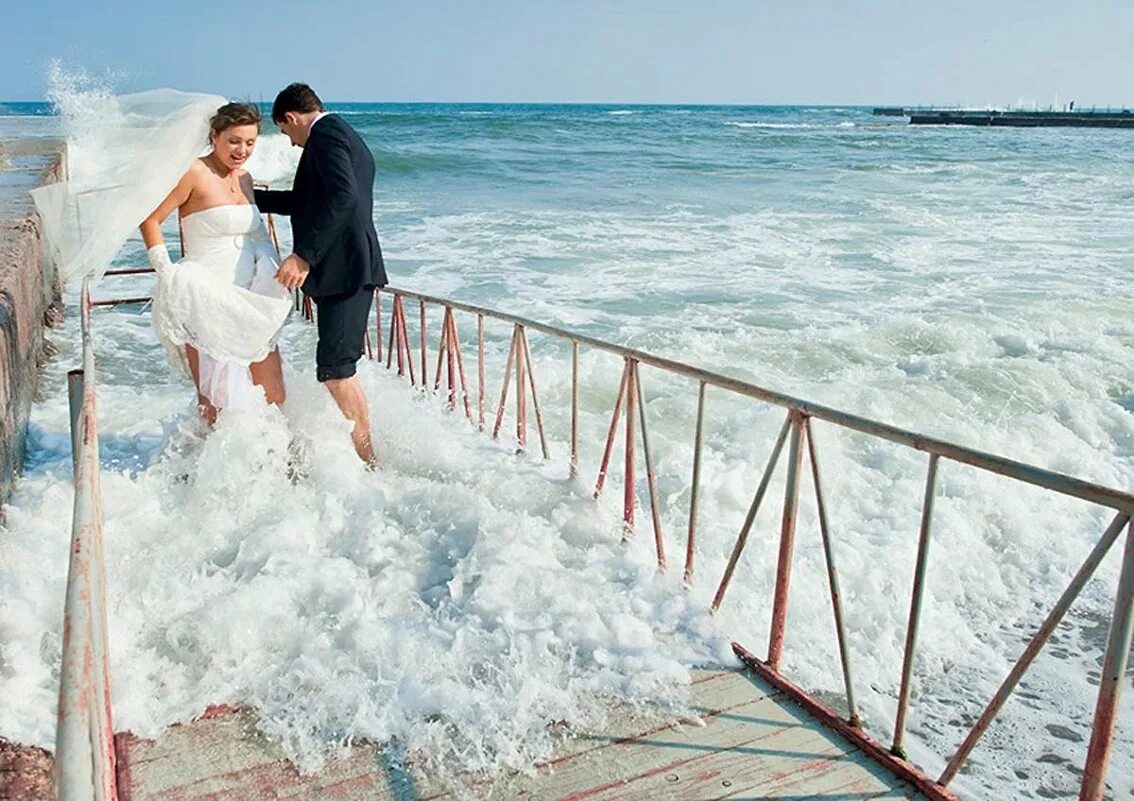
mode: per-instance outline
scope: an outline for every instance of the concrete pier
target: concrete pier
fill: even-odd
[[[45,327],[62,318],[62,308],[58,284],[43,257],[38,220],[29,193],[32,188],[61,178],[63,145],[59,140],[45,136],[28,135],[10,136],[6,126],[0,125],[0,503],[6,502],[14,480],[21,467],[29,413],[37,389],[39,368],[53,350],[44,336]],[[11,801],[47,801],[54,798],[51,754],[45,750],[7,741],[0,735],[0,799]]]
[[[38,219],[28,192],[36,186],[60,179],[62,169],[62,143],[50,137],[30,136],[19,138],[0,138],[0,501],[6,501],[14,478],[21,466],[28,417],[38,382],[39,367],[52,351],[44,337],[44,327],[61,318],[60,287],[43,256]]]

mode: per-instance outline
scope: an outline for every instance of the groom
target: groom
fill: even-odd
[[[255,190],[255,202],[261,211],[292,216],[293,252],[281,263],[276,279],[288,289],[301,288],[317,307],[318,343],[316,353],[317,379],[326,386],[346,418],[353,422],[352,440],[357,454],[369,465],[374,466],[367,400],[356,378],[356,363],[362,357],[364,337],[375,288],[387,285],[382,255],[372,219],[372,192],[375,170],[374,159],[361,137],[337,115],[327,113],[317,95],[307,84],[293,83],[277,94],[272,111],[272,119],[293,144],[303,149],[291,191]]]

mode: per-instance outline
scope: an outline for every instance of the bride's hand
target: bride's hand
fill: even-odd
[[[293,253],[282,262],[276,275],[277,281],[288,289],[295,289],[302,286],[310,270],[310,265],[300,257]]]
[[[160,275],[173,265],[168,253],[167,249],[164,243],[160,243],[151,247],[147,251],[147,256],[150,264],[154,271]]]

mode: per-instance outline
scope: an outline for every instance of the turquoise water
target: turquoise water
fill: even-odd
[[[912,127],[856,107],[747,107],[353,104],[334,106],[368,141],[376,161],[375,219],[394,285],[530,316],[733,375],[795,395],[1119,488],[1134,485],[1134,322],[1130,314],[1134,268],[1134,144],[1129,131]],[[948,464],[943,466],[911,729],[916,757],[935,771],[1022,648],[1021,633],[1041,619],[1107,523],[1107,514]],[[884,739],[892,720],[925,466],[923,457],[816,426],[827,475],[854,659],[868,725]],[[1013,706],[975,755],[967,789],[1006,794],[1074,795],[1102,648],[1097,622],[1108,617],[1118,564],[1111,558],[1026,686],[1031,697]],[[186,389],[163,362],[143,320],[124,311],[100,316],[103,422],[117,444],[113,494],[108,529],[196,523],[192,508],[128,517],[160,484],[161,473],[134,478],[162,446],[160,421],[185,405]],[[728,555],[783,414],[710,391],[698,582],[688,603],[703,610]],[[475,452],[466,460],[438,456],[415,433],[410,402],[373,376],[376,413],[379,451],[392,466],[372,526],[391,518],[408,527],[421,506],[452,510],[448,487],[405,490],[421,477],[487,472],[476,492],[509,499],[517,478]],[[785,668],[811,688],[835,692],[839,686],[811,499],[804,498]],[[670,553],[680,553],[687,502],[695,386],[644,370]],[[40,407],[32,475],[19,492],[13,531],[35,543],[51,514],[61,515],[66,414],[62,401]],[[719,623],[731,635],[759,650],[766,634],[779,510],[764,510]],[[618,378],[617,362],[583,354],[583,476],[592,479]],[[532,337],[553,444],[563,453],[569,375],[563,346]],[[269,131],[249,169],[278,187],[288,185],[298,154]],[[156,727],[195,707],[195,695],[159,705],[166,688],[155,682],[150,700],[129,703],[123,713]],[[310,361],[311,331],[292,324],[284,341],[290,380],[300,398],[322,397],[301,382]],[[1116,798],[1134,787],[1134,739],[1121,725],[1112,778]],[[265,515],[280,505],[315,503],[285,487],[239,499]],[[533,502],[529,512],[542,536],[563,537],[564,510]],[[490,398],[494,398],[509,331],[489,327]],[[0,130],[48,130],[51,121],[0,116]],[[343,708],[369,703],[413,717],[417,711],[344,691]],[[448,575],[474,570],[465,554],[446,554]],[[0,104],[0,114],[22,115],[45,108]],[[135,243],[121,257],[128,264],[141,258]],[[32,544],[28,562],[49,558]]]
[[[707,360],[712,366],[806,394],[841,385],[840,404],[873,411],[856,397],[863,382],[903,395],[945,391],[963,405],[956,413],[1004,422],[1059,400],[1129,404],[1132,330],[1125,313],[1134,258],[1134,160],[1128,131],[1002,131],[912,127],[862,108],[794,107],[428,106],[345,106],[341,110],[373,147],[379,170],[376,217],[397,283],[536,313],[618,341]],[[898,404],[898,422],[964,436],[957,424]],[[1132,454],[1117,440],[1111,444],[1128,469]]]

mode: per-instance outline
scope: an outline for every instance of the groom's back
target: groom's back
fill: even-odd
[[[303,228],[318,225],[321,208],[331,201],[336,205],[348,203],[344,193],[350,192],[346,226],[313,266],[303,291],[314,297],[351,293],[363,287],[385,286],[387,282],[380,246],[373,223],[373,194],[375,163],[372,154],[361,136],[339,116],[332,113],[320,119],[312,127],[296,179],[295,191],[308,201],[292,217],[297,236]]]

